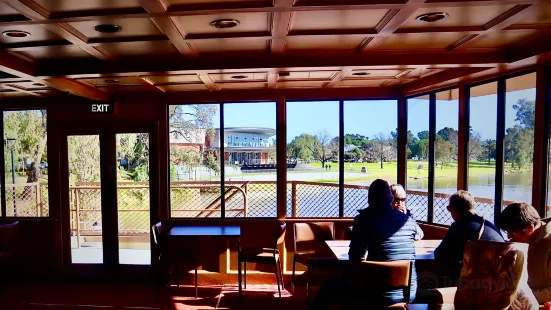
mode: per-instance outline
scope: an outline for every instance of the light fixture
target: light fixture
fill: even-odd
[[[232,28],[237,26],[241,23],[237,20],[233,19],[218,19],[220,20],[215,20],[210,23],[211,26],[216,28],[223,29]]]
[[[31,85],[39,87],[43,87],[46,86],[40,83],[34,83]]]
[[[118,32],[122,30],[122,28],[120,25],[108,24],[101,24],[94,27],[94,30],[101,33],[114,33]]]
[[[445,19],[449,17],[449,14],[444,12],[435,12],[431,13],[428,13],[417,16],[416,19],[417,21],[426,22],[434,22],[439,21]]]
[[[109,84],[116,84],[120,82],[119,80],[113,79],[107,79],[102,81],[104,82],[102,83]]]
[[[2,35],[13,38],[22,38],[29,37],[31,34],[29,32],[18,30],[7,30],[3,32],[2,31]]]
[[[230,79],[244,79],[248,78],[248,76],[242,75],[235,75],[230,77],[232,78]]]
[[[371,74],[367,72],[356,72],[351,75],[358,76],[367,76]]]
[[[279,72],[279,76],[282,77],[288,77],[290,76],[290,72]]]

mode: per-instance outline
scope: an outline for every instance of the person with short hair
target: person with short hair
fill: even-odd
[[[407,194],[403,186],[399,184],[394,184],[390,186],[390,188],[394,199],[392,204],[395,209],[402,212],[407,215],[413,218],[413,214],[411,212],[406,206],[406,198]],[[415,240],[420,240],[424,237],[424,233],[417,223],[416,230]]]
[[[500,215],[498,224],[501,229],[505,231],[512,242],[520,242],[529,244],[528,257],[528,284],[532,290],[537,300],[541,304],[551,300],[551,226],[541,220],[540,216],[537,211],[532,205],[525,203],[513,203],[506,207]]]
[[[495,225],[476,214],[475,209],[476,205],[473,196],[467,191],[459,190],[449,198],[449,205],[446,207],[454,221],[441,243],[434,253],[435,259],[444,263],[449,267],[450,274],[453,278],[458,279],[461,269],[465,245],[468,241],[483,240],[501,242],[505,241],[499,230]]]

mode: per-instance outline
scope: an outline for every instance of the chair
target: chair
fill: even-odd
[[[17,221],[10,224],[6,224],[0,225],[0,266],[10,266],[10,263],[16,259],[19,234],[19,222]]]
[[[309,286],[310,275],[311,259],[315,259],[331,257],[333,253],[329,253],[325,241],[335,239],[335,224],[332,222],[313,222],[309,223],[294,223],[293,260],[293,264],[292,279],[291,283],[292,287],[292,293],[294,293],[296,266],[297,262],[307,267],[307,273],[308,277],[307,282],[307,297],[310,301],[310,284]]]
[[[346,280],[348,287],[352,287],[361,292],[382,292],[399,288],[403,289],[404,300],[398,304],[389,306],[388,309],[403,304],[408,304],[410,300],[410,294],[412,277],[413,261],[404,260],[402,261],[390,261],[386,262],[370,261],[364,261],[351,265]],[[359,300],[352,298],[347,298],[345,301],[345,309],[365,307],[369,300]]]
[[[283,243],[285,239],[286,229],[286,225],[283,221],[279,226],[272,240],[273,248],[247,247],[241,248],[241,243],[238,244],[238,267],[239,289],[239,295],[241,298],[242,292],[242,285],[241,264],[243,263],[244,286],[246,290],[246,263],[248,262],[260,264],[273,264],[275,268],[276,280],[277,281],[279,297],[281,298],[280,282],[283,287],[283,267],[281,264],[279,248]]]

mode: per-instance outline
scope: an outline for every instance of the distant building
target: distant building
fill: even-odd
[[[224,161],[226,164],[247,165],[269,164],[276,160],[270,157],[270,152],[276,152],[276,147],[271,145],[272,138],[276,135],[275,129],[254,127],[235,127],[224,129]],[[208,149],[215,150],[219,155],[220,149],[220,129],[215,129],[215,134],[212,142],[207,139],[205,147]]]

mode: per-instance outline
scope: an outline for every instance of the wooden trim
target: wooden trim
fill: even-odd
[[[4,110],[0,110],[2,113],[0,121],[0,132],[2,139],[2,151],[0,155],[0,161],[2,164],[0,167],[0,189],[1,191],[0,196],[1,200],[0,205],[0,218],[6,217],[6,184],[5,179],[6,175],[5,155],[5,150],[6,146],[4,129]]]
[[[270,46],[270,52],[275,55],[284,53],[286,49],[286,37],[288,33],[294,17],[293,13],[289,11],[282,12],[274,12],[272,16],[272,33],[271,31],[272,38]],[[283,9],[288,10],[293,7],[294,0],[274,0],[274,7],[278,9]]]
[[[533,178],[532,189],[532,204],[539,212],[542,218],[547,218],[547,203],[549,160],[550,119],[551,89],[551,80],[549,68],[539,66],[536,72],[536,94],[535,117],[534,140]]]
[[[505,135],[506,99],[506,80],[502,78],[497,81],[497,114],[496,137],[496,164],[495,187],[494,223],[498,223],[498,219],[502,209],[503,201],[504,171],[504,156],[505,148],[504,143]]]
[[[408,138],[407,140],[408,124],[407,120],[408,114],[407,99],[402,95],[397,102],[398,108],[398,144],[397,173],[398,177],[397,182],[403,186],[407,191],[407,160]]]
[[[429,171],[428,193],[427,220],[430,224],[434,222],[434,200],[435,196],[434,185],[434,179],[435,173],[434,169],[435,157],[435,149],[436,127],[436,92],[429,93],[429,143],[428,162]]]
[[[458,116],[459,120],[458,135],[458,165],[457,188],[459,190],[468,190],[469,161],[468,156],[468,151],[470,120],[470,89],[463,84],[459,84],[459,107]]]
[[[344,197],[345,193],[344,188],[345,177],[344,170],[344,145],[345,147],[344,140],[345,131],[344,124],[344,101],[339,99],[339,217],[344,217]]]
[[[221,215],[220,215],[222,219],[226,218],[226,213],[225,206],[226,198],[225,200],[226,195],[225,176],[225,147],[224,142],[225,132],[224,134],[225,129],[224,108],[224,103],[220,101],[219,106],[219,114],[220,120],[219,118],[220,129],[219,136],[220,140],[219,143],[220,147],[219,150],[218,159],[220,163],[220,182],[221,196],[220,201]]]
[[[278,219],[283,220],[286,218],[287,201],[287,152],[286,147],[287,149],[286,104],[286,98],[283,96],[278,96],[276,103],[276,145],[277,169],[276,174],[277,172],[277,215]]]

